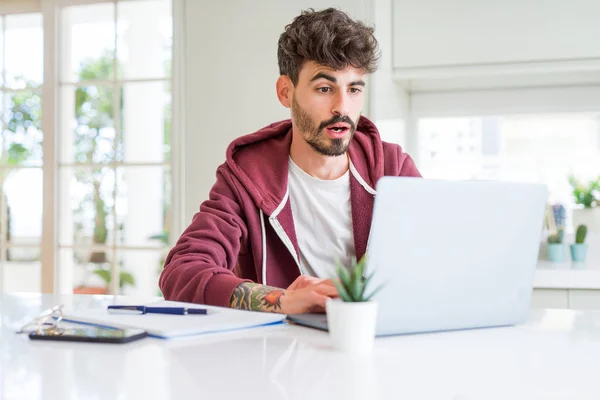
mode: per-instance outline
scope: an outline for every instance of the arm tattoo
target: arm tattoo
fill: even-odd
[[[265,285],[247,282],[243,282],[236,287],[230,301],[230,307],[235,309],[272,312],[281,312],[281,297],[285,295],[285,290]]]

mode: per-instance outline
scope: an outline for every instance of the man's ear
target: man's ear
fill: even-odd
[[[277,96],[280,102],[284,107],[289,108],[291,107],[291,103],[293,94],[293,84],[291,80],[288,76],[284,75],[280,75],[276,83],[276,88]]]

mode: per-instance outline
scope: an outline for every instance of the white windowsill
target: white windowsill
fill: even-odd
[[[569,261],[562,263],[554,263],[547,261],[539,261],[535,276],[533,285],[534,289],[595,289],[600,290],[600,264],[593,264],[587,263],[580,265],[576,265]]]

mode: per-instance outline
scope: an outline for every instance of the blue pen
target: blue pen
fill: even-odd
[[[207,309],[198,308],[176,307],[156,307],[140,305],[108,305],[108,312],[112,314],[138,314],[157,313],[161,314],[184,315],[207,315]]]

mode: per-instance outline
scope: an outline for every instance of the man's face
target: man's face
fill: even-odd
[[[346,152],[356,129],[357,123],[364,104],[365,75],[363,71],[352,67],[342,70],[334,70],[312,62],[305,62],[300,72],[297,84],[294,88],[291,105],[291,111],[294,130],[298,131],[309,145],[320,154],[331,156],[339,156]]]

